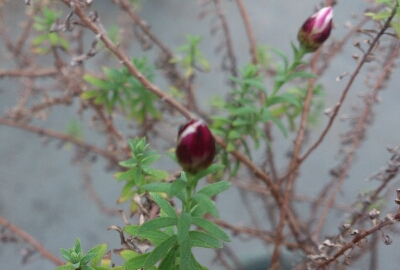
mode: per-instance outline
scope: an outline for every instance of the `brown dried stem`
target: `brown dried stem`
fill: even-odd
[[[243,20],[246,32],[247,37],[249,42],[250,50],[253,65],[258,63],[257,51],[257,48],[255,39],[252,27],[251,26],[250,20],[243,2],[242,0],[236,0],[241,16]]]
[[[0,124],[18,128],[31,132],[50,137],[62,140],[63,141],[69,142],[88,151],[92,152],[101,156],[109,160],[112,164],[117,165],[119,161],[118,158],[108,151],[103,150],[91,144],[85,142],[72,136],[52,130],[38,127],[31,125],[23,123],[17,122],[13,120],[1,117],[0,118]]]
[[[377,98],[377,94],[381,87],[382,81],[386,79],[391,71],[393,66],[393,62],[397,57],[399,55],[400,47],[396,40],[397,45],[388,59],[383,68],[370,94],[360,118],[354,128],[353,134],[352,136],[353,140],[351,148],[343,162],[343,166],[336,185],[333,191],[330,196],[327,204],[324,208],[314,234],[317,238],[318,237],[322,229],[329,211],[334,202],[337,195],[343,183],[346,178],[348,171],[351,165],[357,149],[362,141],[366,123],[370,114],[371,109]]]
[[[9,230],[16,235],[20,237],[26,242],[33,246],[40,254],[48,260],[53,263],[57,266],[60,266],[64,264],[63,261],[58,258],[53,254],[49,251],[34,238],[28,233],[15,225],[0,215],[0,224],[5,227]]]

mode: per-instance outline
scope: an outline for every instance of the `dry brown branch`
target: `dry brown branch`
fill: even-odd
[[[322,213],[314,234],[316,237],[319,236],[324,224],[330,208],[333,204],[340,189],[347,175],[353,159],[358,148],[364,137],[365,127],[367,123],[370,112],[373,104],[376,102],[378,93],[381,88],[382,82],[388,75],[392,69],[394,58],[395,60],[400,51],[400,46],[396,40],[397,45],[395,50],[393,50],[391,57],[389,57],[382,70],[370,94],[360,118],[352,131],[353,135],[353,142],[351,148],[343,162],[343,168],[342,168],[336,185],[328,200],[328,202],[324,209]],[[390,20],[388,20],[385,30],[388,27]],[[384,30],[380,32],[383,34]]]
[[[49,129],[41,128],[31,125],[14,121],[13,120],[0,117],[0,124],[18,128],[23,130],[50,137],[54,138],[71,143],[86,150],[94,153],[99,155],[103,157],[112,163],[112,164],[117,165],[119,161],[117,157],[108,151],[103,150],[95,146],[85,142],[72,136],[55,131]]]
[[[64,264],[63,261],[58,258],[50,252],[42,245],[28,233],[15,225],[0,215],[0,224],[5,227],[13,233],[18,236],[22,238],[23,240],[31,245],[45,258],[56,265],[56,266],[60,266]]]
[[[246,30],[246,34],[249,42],[251,58],[252,59],[252,63],[256,65],[258,63],[257,52],[257,47],[252,27],[251,26],[250,20],[243,2],[242,0],[236,0],[244,25]]]
[[[52,68],[37,68],[33,69],[18,69],[0,70],[0,78],[7,77],[46,77],[55,76],[59,73],[56,69]]]
[[[385,227],[394,223],[394,220],[400,220],[400,215],[399,213],[394,216],[390,216],[383,221],[377,225],[374,226],[368,230],[362,232],[356,235],[351,241],[346,244],[341,248],[332,256],[328,258],[323,262],[317,265],[317,269],[320,269],[325,267],[335,260],[341,256],[345,254],[345,252],[351,249],[359,242],[363,240],[368,236],[374,233],[375,233]]]

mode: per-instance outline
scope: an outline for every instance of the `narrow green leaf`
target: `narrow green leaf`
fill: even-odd
[[[80,268],[80,270],[97,270],[92,267],[87,265],[82,265]]]
[[[170,217],[160,217],[150,220],[147,221],[140,226],[139,233],[142,233],[146,231],[154,230],[167,227],[170,226],[179,224],[178,223],[178,218]]]
[[[154,248],[154,249],[149,255],[145,261],[143,267],[144,268],[146,269],[151,267],[157,263],[161,258],[167,254],[169,249],[174,245],[175,245],[177,241],[177,237],[176,235],[172,235],[172,236],[165,240],[160,244]]]
[[[95,253],[89,253],[89,252],[81,259],[80,263],[81,261],[81,264],[86,264],[91,260],[97,256],[97,252]]]
[[[223,169],[224,167],[223,165],[219,164],[212,164],[205,170],[201,171],[195,175],[196,180],[197,179],[200,179],[210,174],[213,174]]]
[[[192,197],[200,206],[204,208],[207,212],[216,217],[219,217],[219,214],[217,209],[216,208],[214,201],[213,201],[206,195],[201,193],[197,193]]]
[[[141,254],[139,254],[132,250],[124,250],[119,253],[119,255],[126,261],[127,261],[136,257],[140,255]]]
[[[75,267],[72,265],[62,265],[64,266],[60,266],[55,269],[57,270],[75,270]]]
[[[229,131],[228,135],[228,139],[234,140],[242,137],[242,134],[236,130],[234,129],[233,129]]]
[[[204,216],[207,212],[206,208],[200,205],[197,205],[193,208],[192,208],[191,212],[191,216],[194,217],[200,217]]]
[[[158,270],[170,270],[174,269],[175,263],[175,261],[177,257],[177,249],[175,248],[171,248],[160,264],[158,268]]]
[[[179,193],[187,186],[187,182],[180,178],[174,181],[173,181],[168,192],[168,197],[171,198]]]
[[[274,117],[271,118],[271,119],[278,127],[281,131],[286,138],[287,136],[287,131],[283,124],[278,118]]]
[[[188,237],[181,243],[180,248],[180,270],[191,270],[194,269],[190,267],[191,255],[191,239]]]
[[[74,251],[77,253],[82,252],[81,243],[81,242],[80,238],[76,238],[76,240],[74,246]]]
[[[197,247],[212,248],[222,248],[222,243],[215,237],[203,232],[197,231],[190,231],[189,234],[190,240],[191,238],[191,243],[192,247],[197,246]]]
[[[112,89],[113,89],[113,84],[101,79],[95,77],[91,75],[84,75],[83,77],[85,81],[86,81],[94,86],[98,87],[105,90]]]
[[[204,187],[197,192],[205,195],[209,197],[215,196],[216,195],[222,192],[230,187],[231,183],[226,181],[221,181],[219,182],[210,184]]]
[[[151,155],[142,159],[142,165],[149,165],[153,163],[161,157],[161,155],[156,154],[152,154],[154,155]]]
[[[141,237],[150,240],[153,244],[155,239],[163,241],[169,237],[169,235],[162,231],[158,230],[152,230],[144,231],[140,229],[142,227],[138,225],[131,225],[123,227],[123,230],[130,235],[135,236]]]
[[[60,252],[61,252],[63,258],[67,261],[71,261],[70,254],[71,253],[70,250],[64,249],[65,248],[60,248]]]
[[[176,218],[178,217],[175,211],[169,202],[166,201],[166,200],[156,193],[150,192],[150,194],[151,198],[155,201],[160,208],[165,211],[166,214],[170,217]]]
[[[300,71],[301,72],[296,72],[292,73],[286,77],[286,82],[287,82],[296,78],[314,78],[318,77],[314,74],[313,73]]]
[[[150,192],[155,192],[168,193],[171,187],[171,183],[163,182],[157,182],[155,183],[151,183],[143,185],[143,186],[141,187]]]
[[[213,236],[218,238],[224,241],[229,242],[231,241],[230,237],[218,226],[212,222],[206,219],[199,217],[193,217],[192,220],[192,224],[193,224],[203,229]]]
[[[146,253],[144,254],[138,255],[138,256],[131,259],[127,261],[123,264],[123,270],[136,270],[144,267],[144,263],[151,253]]]
[[[177,239],[179,244],[183,244],[181,243],[187,238],[189,230],[190,230],[191,222],[191,217],[190,213],[184,212],[182,212],[178,220],[178,227],[177,225],[178,230]]]
[[[272,49],[275,53],[281,57],[284,62],[284,69],[286,70],[288,67],[288,59],[283,51],[280,50],[276,48],[272,48]]]

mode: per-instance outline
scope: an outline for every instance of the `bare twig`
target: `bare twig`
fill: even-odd
[[[53,254],[49,251],[34,238],[28,233],[15,225],[0,215],[0,224],[8,229],[13,233],[17,235],[23,239],[23,240],[31,245],[44,257],[51,262],[58,266],[64,265],[63,261],[58,258]]]
[[[236,0],[241,16],[243,20],[246,31],[247,37],[249,42],[250,50],[253,65],[258,63],[257,52],[257,47],[252,27],[251,26],[250,20],[243,2],[242,0]]]
[[[77,146],[86,149],[86,150],[97,154],[109,160],[112,164],[117,165],[119,161],[118,158],[108,151],[103,150],[91,144],[85,142],[72,136],[68,135],[55,131],[49,129],[41,128],[35,126],[14,121],[13,120],[0,117],[0,124],[14,127],[22,129],[31,132],[59,139],[68,142],[72,143]]]

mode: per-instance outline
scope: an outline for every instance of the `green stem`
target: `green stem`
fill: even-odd
[[[307,52],[304,47],[300,45],[300,46],[298,49],[294,47],[293,46],[294,55],[294,59],[290,66],[284,71],[284,80],[275,84],[274,89],[270,97],[271,98],[275,96],[279,90],[287,81],[288,76],[299,66],[303,57]]]
[[[191,209],[192,197],[194,191],[196,187],[198,182],[194,175],[190,173],[187,173],[186,175],[188,184],[186,188],[186,203],[185,201],[182,205],[182,211],[189,213]]]

